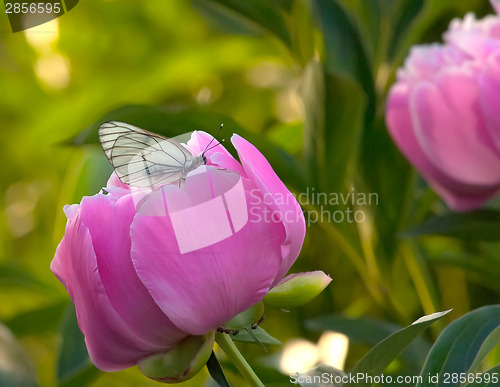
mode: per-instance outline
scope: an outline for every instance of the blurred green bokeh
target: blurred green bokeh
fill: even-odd
[[[228,139],[235,130],[255,140],[283,180],[297,195],[308,190],[343,193],[355,192],[376,193],[379,201],[363,208],[368,220],[363,223],[314,223],[308,227],[304,249],[292,271],[322,270],[334,277],[331,285],[312,303],[288,312],[268,309],[263,328],[284,343],[299,336],[317,342],[323,328],[313,329],[306,321],[329,313],[352,318],[368,318],[353,335],[345,368],[350,368],[372,345],[399,326],[407,325],[423,314],[454,308],[446,323],[479,306],[498,303],[500,294],[499,246],[493,238],[483,241],[434,235],[401,239],[401,233],[430,217],[445,213],[447,209],[415,174],[388,137],[383,120],[385,95],[411,44],[439,41],[450,20],[471,11],[480,16],[493,12],[486,0],[291,0],[257,1],[227,0],[82,1],[66,15],[28,31],[12,34],[5,15],[0,26],[0,111],[1,123],[0,218],[0,320],[17,337],[29,359],[26,369],[33,369],[39,386],[71,385],[116,386],[154,386],[136,368],[106,375],[94,369],[84,355],[67,293],[48,268],[65,229],[64,204],[78,203],[82,196],[96,194],[112,172],[96,140],[95,123],[108,113],[127,105],[157,106],[165,122],[153,115],[147,128],[167,134],[198,129],[214,133],[221,119],[227,118],[221,137]],[[264,354],[260,347],[243,343],[242,349],[267,385],[289,385],[289,376],[278,373],[279,346]],[[431,342],[445,325],[437,325],[412,353],[422,362]],[[401,363],[391,365],[392,373],[417,373],[403,355]],[[184,386],[197,386],[212,383],[205,370]],[[234,385],[244,385],[237,372],[222,360]],[[347,210],[334,204],[328,211]],[[66,363],[58,362],[62,350]],[[370,340],[362,331],[373,332]],[[20,385],[31,385],[28,377]]]

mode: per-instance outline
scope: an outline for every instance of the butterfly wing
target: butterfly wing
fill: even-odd
[[[127,123],[116,121],[109,121],[102,124],[101,125],[98,130],[98,136],[102,146],[107,158],[111,163],[111,154],[114,144],[118,137],[129,134],[136,133],[142,133],[147,136],[160,139],[167,139],[162,136],[148,131]]]
[[[113,121],[102,124],[99,130],[99,137],[104,151],[108,159],[112,164],[117,175],[123,183],[136,187],[156,187],[175,182],[183,178],[186,166],[191,165],[194,157],[187,149],[175,141],[126,123]]]

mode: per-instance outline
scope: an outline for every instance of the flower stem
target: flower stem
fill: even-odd
[[[264,387],[264,385],[247,362],[243,356],[239,351],[229,335],[221,332],[216,332],[216,342],[222,349],[228,357],[233,363],[246,380],[249,382],[251,386]]]

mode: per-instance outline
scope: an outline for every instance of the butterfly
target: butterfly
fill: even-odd
[[[100,125],[98,132],[99,139],[106,156],[112,165],[120,181],[131,186],[145,188],[159,187],[168,184],[177,183],[180,187],[181,181],[186,179],[187,174],[207,162],[205,152],[221,144],[219,143],[211,147],[214,137],[200,155],[194,155],[177,141],[123,122],[115,121],[109,121]],[[221,125],[216,135],[223,129]]]

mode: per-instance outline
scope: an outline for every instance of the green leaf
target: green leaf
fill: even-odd
[[[61,330],[62,336],[62,342],[59,355],[57,374],[59,385],[67,387],[78,385],[87,385],[97,377],[100,372],[92,363],[88,355],[83,335],[79,329],[76,317],[76,313],[72,303],[64,313]]]
[[[254,329],[252,329],[252,332],[257,339],[263,344],[272,345],[279,345],[282,343],[270,335],[265,330],[258,326]],[[232,340],[235,341],[244,342],[255,343],[255,341],[251,336],[246,330],[241,330],[235,335],[231,335]]]
[[[395,32],[393,41],[391,45],[395,48],[394,53],[394,62],[398,64],[402,63],[403,59],[408,53],[412,46],[422,41],[422,37],[429,32],[433,26],[437,26],[441,33],[451,19],[450,15],[462,15],[470,10],[470,3],[452,0],[442,0],[438,1],[430,0],[415,0],[411,2],[401,2],[401,6],[400,19],[398,23],[398,27]],[[404,8],[410,8],[404,12]]]
[[[479,282],[482,286],[487,285],[494,289],[498,289],[500,286],[500,259],[494,259],[497,257],[487,257],[476,254],[473,255],[465,253],[454,253],[440,252],[442,253],[429,255],[427,258],[430,264],[446,265],[459,267],[467,271],[468,275],[475,275],[475,280]]]
[[[68,303],[67,301],[62,301],[39,308],[20,313],[5,322],[6,324],[16,336],[20,337],[28,335],[38,335],[56,330],[58,326],[55,326],[54,321],[59,321],[65,310],[67,309]]]
[[[401,2],[400,0],[373,0],[369,1],[359,0],[337,0],[356,17],[356,25],[359,29],[360,35],[365,43],[367,54],[371,54],[374,58],[375,66],[373,67],[376,71],[381,62],[385,62],[387,51],[390,47],[390,39],[394,29],[394,25],[398,15],[413,7],[413,3],[420,0],[412,0],[412,2],[403,2],[404,7],[400,10],[397,9]]]
[[[321,331],[329,330],[341,333],[347,336],[350,342],[363,344],[370,346],[374,346],[396,332],[403,328],[398,325],[384,321],[367,318],[352,318],[336,315],[328,315],[306,321],[306,327],[312,330]],[[430,343],[421,337],[417,337],[401,354],[400,357],[414,372],[419,372],[431,347]]]
[[[15,264],[10,263],[8,264],[0,264],[0,285],[6,284],[7,285],[14,285],[37,291],[50,292],[54,291],[46,284],[39,279],[34,276],[27,270]]]
[[[466,213],[449,213],[433,217],[414,227],[402,233],[401,236],[406,238],[424,235],[435,235],[448,236],[470,240],[498,240],[500,237],[500,212],[489,209],[482,209],[474,212]]]
[[[64,191],[61,195],[61,199],[66,199],[65,203],[79,203],[82,197],[88,195],[92,195],[98,192],[104,186],[112,171],[112,167],[101,151],[96,149],[85,149],[85,151],[74,155],[73,161],[70,165],[64,181]],[[64,222],[66,222],[66,218],[60,210],[59,215],[63,216]]]
[[[267,129],[267,134],[270,140],[291,154],[299,154],[302,150],[303,140],[302,142],[303,132],[303,125],[301,122],[291,123],[282,123],[280,122]]]
[[[286,45],[290,48],[291,42],[290,35],[286,21],[285,15],[282,10],[282,6],[291,7],[284,2],[280,4],[273,4],[273,1],[261,0],[254,0],[250,2],[245,0],[211,0],[204,2],[203,6],[211,5],[220,12],[226,12],[229,16],[243,18],[255,24],[272,33],[280,39]]]
[[[315,14],[320,23],[320,28],[323,33],[324,39],[326,59],[326,67],[333,73],[339,73],[350,76],[361,84],[372,100],[375,97],[372,71],[370,65],[370,61],[366,53],[365,45],[352,17],[337,0],[314,0]]]
[[[215,3],[215,2],[203,0],[192,0],[193,6],[205,17],[210,20],[210,23],[226,33],[241,35],[257,36],[261,36],[264,32],[262,28],[250,20]]]
[[[474,372],[476,368],[493,347],[500,343],[500,305],[490,305],[475,310],[466,314],[448,326],[437,339],[429,354],[421,373],[423,377],[423,383],[418,384],[418,387],[433,386],[459,386],[459,383],[444,382],[444,373],[469,373]],[[425,377],[429,374],[433,375],[440,374],[439,383],[432,383]]]
[[[206,365],[211,377],[217,382],[219,386],[224,387],[228,387],[230,386],[225,376],[222,368],[216,357],[214,352],[213,351]]]
[[[397,11],[398,18],[395,22],[393,32],[391,37],[391,41],[388,47],[388,58],[390,59],[394,57],[396,51],[400,44],[400,41],[404,38],[406,33],[412,25],[414,19],[418,16],[422,9],[424,5],[424,0],[414,0],[410,2],[399,2],[400,9],[398,13]]]
[[[170,109],[166,107],[160,107],[145,105],[124,105],[105,114],[75,137],[69,140],[68,144],[78,145],[87,144],[99,144],[97,132],[100,125],[104,122],[112,120],[117,120],[126,122],[169,137],[173,137],[198,129],[210,132],[210,129],[216,130],[222,122],[226,126],[225,130],[239,127],[234,121],[220,115],[196,111],[191,109],[180,111],[177,109]],[[221,132],[221,137],[225,134]]]
[[[292,156],[261,135],[247,131],[230,118],[221,114],[197,110],[199,109],[174,110],[163,107],[158,107],[143,105],[127,105],[107,113],[77,136],[69,141],[70,144],[78,145],[87,144],[98,144],[97,129],[104,121],[117,120],[126,122],[168,137],[172,137],[196,130],[202,130],[214,134],[222,122],[225,126],[220,134],[221,138],[229,138],[233,133],[237,133],[257,147],[267,159],[277,174],[286,184],[294,187],[299,191],[305,190],[305,178],[300,165]],[[236,152],[232,146],[226,143],[227,150],[237,157]]]
[[[332,330],[344,334],[349,337],[349,341],[370,345],[374,345],[388,336],[402,328],[401,326],[389,322],[367,318],[353,318],[333,314],[310,319],[306,321],[306,327],[311,330],[317,331]]]
[[[437,320],[450,312],[444,311],[425,316],[419,319],[410,325],[393,334],[378,344],[363,357],[354,367],[351,371],[351,374],[364,373],[370,375],[380,375],[393,360],[418,336]],[[371,384],[360,382],[355,386],[368,386]]]
[[[374,230],[376,228],[381,250],[386,252],[380,259],[397,255],[399,246],[397,239],[397,235],[403,227],[407,227],[408,222],[409,204],[415,203],[414,171],[395,145],[387,130],[383,116],[378,118],[367,126],[364,133],[358,167],[362,175],[361,179],[366,187],[367,192],[376,193],[378,199],[374,210]]]
[[[346,192],[346,179],[352,164],[357,159],[363,124],[363,119],[365,108],[365,96],[358,84],[346,77],[325,72],[325,100],[323,101],[325,109],[324,148],[327,188],[326,192]]]
[[[291,35],[292,45],[291,50],[292,54],[300,66],[300,67],[304,68],[311,59],[315,56],[316,46],[316,41],[314,24],[314,20],[312,16],[311,2],[309,1],[300,0],[293,2],[292,8],[290,9],[289,28]]]
[[[308,65],[305,71],[300,90],[306,112],[304,150],[309,172],[313,175],[312,180],[323,192],[341,193],[346,191],[346,180],[348,169],[356,158],[363,122],[365,107],[365,96],[358,84],[347,77],[329,72],[318,61],[312,60]]]
[[[295,0],[273,0],[273,4],[277,7],[281,8],[284,11],[288,13],[290,13],[293,6],[297,1]]]
[[[28,387],[37,386],[36,376],[35,371],[30,362],[29,358],[24,350],[7,327],[0,323],[0,386],[19,387]]]

